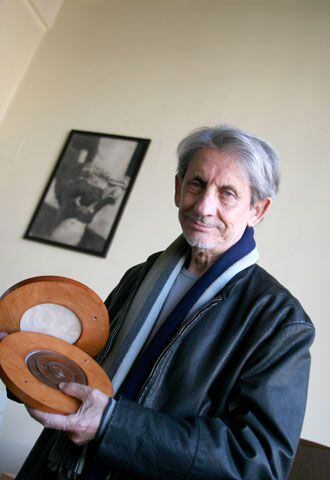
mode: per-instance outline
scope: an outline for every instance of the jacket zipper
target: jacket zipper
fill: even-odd
[[[222,297],[217,297],[217,299],[213,299],[210,303],[197,312],[188,323],[182,326],[181,328],[172,339],[168,345],[164,349],[160,354],[154,364],[152,369],[143,385],[137,398],[138,403],[139,402],[144,391],[148,383],[151,379],[160,362],[167,352],[172,346],[185,332],[192,324],[196,322],[203,313],[214,306],[218,304],[218,302],[222,300]]]

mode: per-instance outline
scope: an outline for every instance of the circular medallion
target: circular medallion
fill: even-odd
[[[52,388],[58,389],[58,385],[62,382],[68,383],[73,382],[84,385],[88,384],[86,375],[80,366],[72,360],[66,356],[50,350],[39,350],[29,354],[25,360],[30,372],[39,380],[46,385]]]

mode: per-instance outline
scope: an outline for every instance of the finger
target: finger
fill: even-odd
[[[52,414],[34,409],[30,407],[27,407],[28,412],[32,417],[43,425],[47,428],[66,431],[69,427],[68,416],[64,415],[56,414]]]
[[[92,389],[86,385],[82,385],[78,383],[70,382],[72,383],[65,383],[63,382],[59,384],[59,386],[60,390],[64,392],[66,394],[82,401],[82,402],[85,401],[89,394]]]

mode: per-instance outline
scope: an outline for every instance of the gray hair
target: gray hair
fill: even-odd
[[[205,148],[213,148],[223,152],[234,153],[237,157],[238,162],[245,170],[249,179],[252,193],[251,203],[255,205],[255,202],[269,197],[274,198],[278,191],[280,179],[280,169],[278,156],[272,146],[265,141],[255,136],[229,125],[221,124],[220,126],[212,127],[205,127],[194,131],[184,138],[179,144],[177,149],[178,159],[178,164],[177,173],[180,180],[184,178],[190,161],[198,149]]]

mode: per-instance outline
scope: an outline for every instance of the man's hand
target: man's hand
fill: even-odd
[[[99,426],[104,411],[110,398],[98,390],[93,388],[75,383],[61,383],[60,388],[63,392],[78,399],[82,402],[77,412],[73,414],[67,415],[52,414],[43,412],[27,407],[29,414],[47,428],[66,431],[71,441],[77,445],[82,445],[92,440],[95,436]]]

